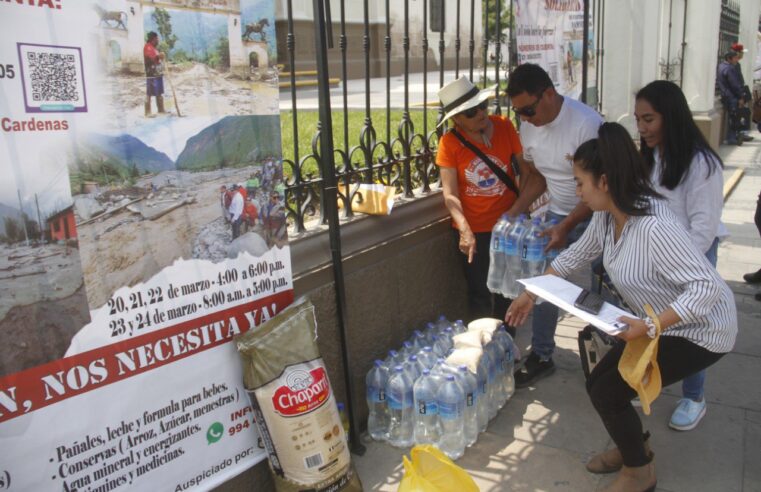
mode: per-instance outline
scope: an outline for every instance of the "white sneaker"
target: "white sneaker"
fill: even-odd
[[[687,431],[695,428],[706,413],[706,403],[704,398],[701,402],[696,402],[688,398],[684,398],[679,401],[669,423],[669,427],[676,430],[683,431]]]

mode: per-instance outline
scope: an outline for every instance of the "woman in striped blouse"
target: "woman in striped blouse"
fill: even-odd
[[[654,324],[641,307],[649,303],[654,309],[663,332],[659,339],[658,360],[664,387],[711,365],[733,348],[737,331],[737,317],[733,294],[703,254],[693,246],[686,231],[651,185],[649,173],[627,130],[617,123],[605,123],[599,128],[598,138],[581,144],[574,156],[574,174],[580,199],[595,212],[587,230],[577,242],[558,256],[545,273],[566,277],[574,270],[602,255],[605,268],[622,297],[639,318],[621,317],[629,328],[618,336],[625,341],[655,335]],[[617,366],[625,345],[621,342],[611,349],[593,371],[587,383],[587,389],[593,404],[617,448],[598,455],[593,460],[622,463],[621,472],[606,492],[655,490],[656,479],[652,455],[646,450],[642,424],[631,402],[637,393],[621,378]],[[506,315],[506,322],[517,327],[524,322],[537,298],[525,291],[512,305]]]

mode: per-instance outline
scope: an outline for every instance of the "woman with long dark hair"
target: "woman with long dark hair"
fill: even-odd
[[[717,262],[718,239],[727,235],[720,219],[723,206],[723,192],[722,161],[706,140],[695,123],[685,97],[678,85],[664,80],[658,80],[648,84],[636,94],[635,115],[641,139],[640,149],[649,170],[654,189],[664,196],[669,207],[688,232],[693,245],[706,256],[715,268]],[[707,411],[704,393],[705,370],[686,377],[682,383],[683,397],[678,403],[669,423],[670,428],[685,431],[695,428]]]
[[[628,342],[646,337],[655,338],[659,326],[661,331],[657,343],[657,360],[664,387],[711,365],[733,348],[737,332],[737,315],[732,292],[700,250],[695,248],[687,232],[651,184],[649,170],[635,147],[627,130],[617,123],[605,123],[599,128],[598,138],[581,144],[573,157],[573,170],[579,198],[594,211],[590,224],[583,236],[555,259],[545,273],[564,277],[602,255],[603,264],[620,295],[637,317],[620,317],[628,328],[617,336]],[[638,492],[655,490],[656,478],[652,452],[647,449],[641,421],[630,401],[638,394],[623,378],[617,367],[626,344],[618,342],[592,371],[586,386],[592,403],[617,447],[594,456],[587,469],[600,473],[621,470],[616,479],[605,491],[610,492]],[[526,291],[510,305],[505,321],[514,326],[522,325],[530,312],[537,297]],[[650,318],[644,310],[646,303],[653,307],[657,319]]]

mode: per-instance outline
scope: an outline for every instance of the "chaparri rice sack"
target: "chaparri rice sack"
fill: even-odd
[[[316,322],[313,305],[307,300],[299,300],[265,323],[237,337],[235,341],[243,364],[243,378],[252,402],[256,424],[269,456],[269,460],[278,492],[362,492],[362,485],[351,463],[346,439],[325,366],[316,345]]]

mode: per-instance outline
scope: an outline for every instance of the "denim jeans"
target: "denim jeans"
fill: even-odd
[[[704,393],[705,369],[704,369],[685,378],[682,382],[682,389],[683,397],[691,399],[694,401],[701,401]],[[719,239],[717,236],[705,254],[705,255],[712,265],[716,268]]]
[[[552,356],[555,346],[554,337],[556,329],[559,311],[558,307],[548,302],[544,302],[536,305],[533,310],[532,331],[532,352],[539,356],[541,360],[547,360]],[[568,235],[568,244],[570,245],[581,237],[589,223],[589,219],[578,224]],[[554,218],[561,222],[566,216],[547,211],[545,220],[548,221]]]

